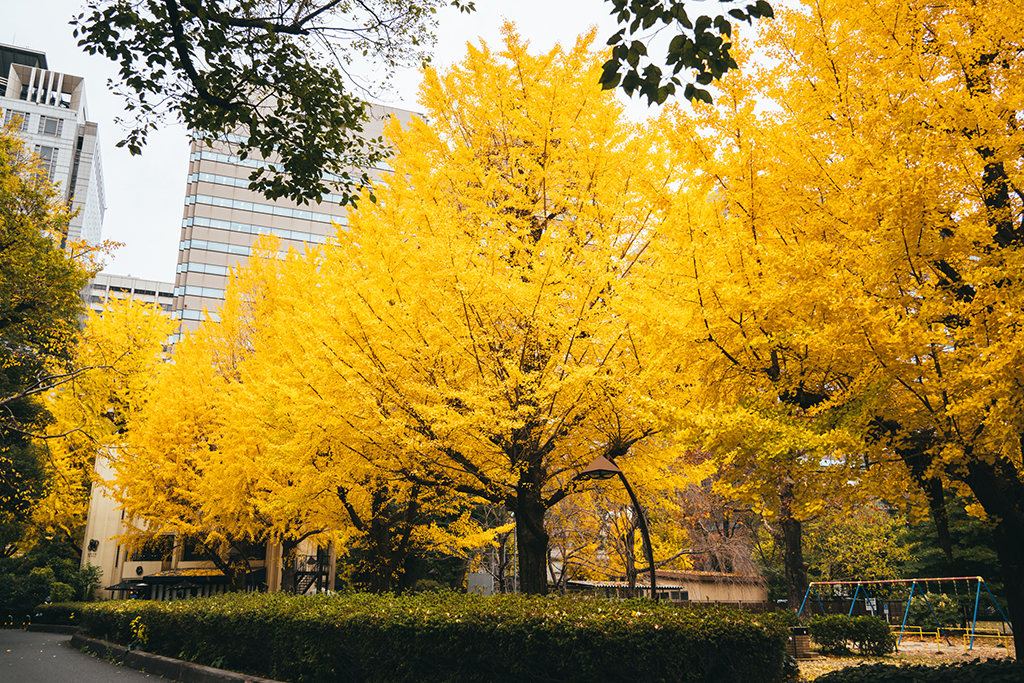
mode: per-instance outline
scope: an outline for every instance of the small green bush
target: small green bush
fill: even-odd
[[[797,627],[802,625],[801,620],[793,610],[784,610],[772,613],[766,613],[762,615],[763,619],[768,622],[776,624],[785,629],[792,627]]]
[[[57,603],[38,605],[33,623],[57,625],[78,625],[80,622],[81,612],[83,603],[61,602]]]
[[[859,616],[851,619],[850,629],[846,635],[861,655],[882,656],[894,651],[896,644],[896,639],[885,620],[874,616]]]
[[[128,601],[80,604],[83,632],[101,640],[127,645],[141,625],[146,629],[148,652],[286,681],[376,683],[524,683],[530,681],[557,683],[632,683],[636,681],[675,683],[776,683],[782,679],[786,631],[768,619],[734,610],[691,610],[641,601],[616,602],[556,597],[482,596],[427,592],[402,596],[362,594],[306,597],[277,594],[230,595],[168,602]]]
[[[850,617],[843,615],[829,615],[825,616],[815,616],[809,621],[808,626],[812,638],[824,654],[845,654],[850,651],[847,642],[847,633],[849,626]]]
[[[75,597],[75,589],[70,585],[62,582],[54,581],[50,587],[50,600],[55,603],[72,601]]]
[[[879,617],[869,616],[852,617],[845,615],[815,616],[808,624],[812,637],[822,651],[827,654],[849,654],[851,643],[861,655],[881,656],[895,650],[896,640],[886,622]]]
[[[982,661],[976,659],[967,663],[946,664],[936,667],[930,667],[922,665],[902,666],[887,664],[872,664],[850,667],[828,673],[816,679],[816,683],[874,683],[883,681],[887,683],[1020,683],[1024,678],[1024,664],[1018,664],[1011,660],[992,660]]]

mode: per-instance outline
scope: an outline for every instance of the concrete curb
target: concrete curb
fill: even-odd
[[[223,670],[152,654],[138,650],[128,651],[125,647],[90,638],[77,633],[72,636],[71,646],[80,650],[86,649],[92,654],[146,673],[155,674],[169,680],[184,683],[281,683],[273,680]]]

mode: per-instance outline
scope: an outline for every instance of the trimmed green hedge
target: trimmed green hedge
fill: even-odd
[[[86,635],[118,644],[139,646],[152,653],[294,682],[350,681],[363,683],[560,682],[568,683],[658,681],[686,683],[774,683],[782,678],[786,631],[774,619],[726,609],[693,611],[642,601],[615,602],[564,598],[532,598],[427,593],[408,596],[363,595],[301,597],[278,594],[231,595],[169,602],[127,601],[49,606],[48,610],[65,614],[74,607]],[[136,642],[142,624],[146,642]]]
[[[816,679],[816,683],[1014,683],[1020,683],[1024,678],[1024,664],[1019,664],[1012,660],[992,660],[982,661],[976,659],[970,662],[944,665],[933,667],[922,665],[902,666],[886,664],[874,664],[851,667],[831,672]]]
[[[813,617],[808,624],[811,636],[825,654],[845,654],[849,652],[851,643],[861,655],[882,656],[895,650],[896,640],[884,619],[872,616],[851,617],[846,615],[831,615]]]
[[[82,607],[88,603],[74,602],[62,602],[50,604],[40,604],[34,609],[35,616],[31,623],[57,625],[80,625]]]

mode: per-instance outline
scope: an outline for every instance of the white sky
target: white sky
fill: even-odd
[[[116,64],[100,56],[89,56],[79,49],[68,22],[85,4],[84,0],[13,0],[3,9],[0,42],[46,52],[49,69],[85,77],[89,118],[99,124],[102,161],[104,170],[107,208],[104,220],[104,238],[125,243],[107,262],[106,272],[172,282],[177,261],[186,176],[188,168],[186,130],[178,123],[151,133],[141,156],[134,156],[113,146],[122,136],[113,119],[124,115],[122,100],[110,92],[105,82],[116,75]],[[440,11],[434,65],[440,69],[463,60],[466,43],[482,38],[492,45],[500,45],[500,27],[506,17],[517,25],[520,34],[536,51],[549,50],[557,43],[571,45],[577,36],[596,24],[599,28],[596,44],[600,46],[617,28],[609,13],[612,5],[602,0],[477,0],[477,11],[466,15],[450,8]],[[403,73],[396,83],[398,99],[386,104],[416,110],[416,94],[420,79],[417,72]],[[637,104],[630,107],[632,116],[643,116],[646,108]]]

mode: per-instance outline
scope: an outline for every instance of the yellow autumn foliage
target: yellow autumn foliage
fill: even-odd
[[[697,429],[730,449],[730,471],[742,473],[733,491],[758,494],[779,477],[778,461],[797,487],[821,471],[840,469],[848,481],[914,512],[927,490],[932,505],[941,505],[942,486],[967,487],[1001,528],[996,534],[1001,562],[1016,577],[1006,582],[1010,604],[1024,608],[1021,539],[1024,532],[1024,485],[1021,455],[1023,338],[1019,324],[1024,237],[1020,111],[1024,110],[1024,85],[1017,76],[1024,64],[1020,43],[1024,20],[1014,3],[817,0],[787,11],[765,24],[740,72],[726,77],[716,106],[668,113],[671,144],[689,179],[673,199],[674,224],[663,232],[661,268],[651,287],[668,306],[651,307],[659,315],[671,310],[673,322],[663,328],[693,377],[688,406],[700,406],[702,418],[685,408],[672,414],[675,425]],[[848,501],[851,495],[834,488],[810,490],[805,505],[829,496]],[[764,444],[763,416],[778,434]],[[737,460],[747,450],[757,457]]]
[[[150,399],[154,376],[165,358],[164,346],[174,323],[158,306],[123,299],[111,299],[101,312],[90,311],[72,359],[73,367],[85,369],[46,395],[45,404],[53,419],[45,434],[44,447],[46,456],[44,467],[48,481],[45,495],[34,508],[32,516],[33,534],[77,538],[86,521],[92,486],[96,482],[95,467],[97,457],[110,457],[122,448],[126,434]]]

